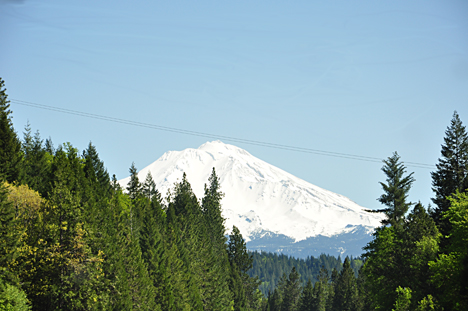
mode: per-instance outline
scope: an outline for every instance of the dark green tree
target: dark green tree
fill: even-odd
[[[230,266],[226,249],[226,245],[227,239],[224,234],[226,230],[224,224],[225,220],[222,216],[221,211],[221,201],[224,195],[220,189],[220,182],[213,167],[212,173],[209,178],[209,185],[205,185],[205,192],[202,201],[202,210],[204,223],[212,252],[211,256],[213,260],[212,267],[213,272],[216,276],[213,280],[211,291],[213,297],[217,297],[212,302],[214,309],[220,310],[222,306],[228,306],[232,300],[232,296],[229,288]]]
[[[230,287],[234,297],[234,304],[235,310],[243,310],[244,303],[242,299],[245,295],[247,309],[257,304],[257,292],[259,282],[257,277],[252,278],[246,272],[251,269],[253,260],[252,255],[247,251],[246,244],[239,230],[236,226],[233,226],[232,232],[229,236],[228,247],[228,257],[233,275],[237,272],[242,282],[242,287],[240,288],[233,282],[237,279],[235,277],[231,277],[232,281]]]
[[[43,147],[43,140],[41,139],[39,131],[37,131],[33,138],[31,135],[31,130],[29,124],[28,124],[25,129],[23,141],[23,153],[24,155],[20,179],[21,183],[26,184],[31,188],[39,192],[43,197],[47,197],[47,193],[51,191],[49,182],[47,178],[50,174],[50,164],[52,161],[52,155],[48,154]]]
[[[357,310],[358,302],[358,290],[357,286],[356,279],[354,272],[351,268],[349,256],[348,258],[347,256],[344,262],[343,267],[336,281],[334,288],[333,309],[336,310]]]
[[[87,149],[83,151],[84,167],[85,178],[92,188],[87,190],[95,192],[98,197],[110,198],[112,191],[109,174],[104,166],[104,162],[100,160],[99,155],[95,146],[90,142]]]
[[[432,215],[441,232],[444,237],[448,235],[450,230],[450,223],[447,218],[443,218],[444,214],[450,208],[450,202],[448,198],[455,194],[457,190],[463,193],[468,187],[468,135],[465,127],[462,123],[457,112],[455,111],[450,125],[446,130],[441,152],[441,157],[436,165],[437,170],[431,173],[432,179],[432,189],[435,193],[435,197],[432,200],[436,206],[433,211]],[[446,240],[442,240],[443,246],[447,244]]]
[[[313,291],[314,287],[310,279],[309,279],[306,284],[302,291],[299,302],[299,311],[305,311],[316,310],[316,308],[314,308],[314,300],[315,296]]]
[[[160,195],[157,189],[156,190],[156,185],[154,181],[150,171],[148,171],[145,181],[142,186],[142,192],[144,196],[151,200],[155,195],[160,197]]]
[[[134,162],[132,162],[132,164],[129,170],[130,175],[130,179],[127,185],[127,191],[129,195],[132,200],[137,200],[139,195],[141,194],[141,184],[139,180],[138,175],[137,169]]]
[[[283,300],[282,304],[281,311],[297,311],[299,308],[299,302],[301,291],[300,277],[294,266],[291,271],[287,280],[286,279],[283,295]]]
[[[0,176],[10,183],[12,183],[19,180],[20,176],[21,162],[22,160],[21,143],[17,136],[16,132],[14,130],[11,118],[11,113],[9,101],[8,101],[4,82],[0,77]]]
[[[390,225],[400,227],[403,225],[405,215],[412,203],[407,202],[408,193],[415,179],[412,177],[413,173],[405,176],[406,172],[406,168],[402,162],[400,162],[400,156],[395,152],[391,157],[383,161],[385,165],[381,168],[387,177],[386,179],[386,183],[380,182],[384,192],[377,201],[388,207],[378,210],[374,212],[383,212],[387,218],[382,221],[383,225]]]

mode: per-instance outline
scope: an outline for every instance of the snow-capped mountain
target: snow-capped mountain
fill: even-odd
[[[322,253],[359,255],[363,246],[370,240],[370,232],[379,225],[383,215],[365,212],[363,208],[344,196],[323,189],[294,176],[255,157],[243,149],[217,141],[205,143],[197,149],[188,149],[181,151],[169,151],[138,173],[140,181],[144,181],[148,172],[151,172],[158,189],[164,196],[182,177],[185,172],[194,192],[201,199],[204,192],[204,184],[207,183],[213,167],[220,179],[221,189],[225,194],[222,204],[223,215],[226,219],[226,227],[229,232],[233,225],[237,226],[245,239],[249,248],[270,251],[280,251],[300,257]],[[129,177],[119,181],[123,188],[128,184]]]

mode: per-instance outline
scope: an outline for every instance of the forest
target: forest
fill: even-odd
[[[317,258],[297,259],[279,254],[249,252],[237,227],[225,228],[221,210],[223,194],[214,168],[206,184],[203,198],[196,198],[185,175],[165,197],[158,191],[151,175],[140,181],[133,163],[129,170],[130,181],[124,190],[117,182],[115,175],[110,176],[92,143],[81,152],[68,142],[55,146],[50,138],[45,140],[27,124],[21,139],[13,127],[12,116],[4,81],[0,78],[0,310],[263,310],[267,311],[350,310],[468,310],[468,304],[468,181],[468,135],[456,111],[447,129],[436,169],[432,174],[433,206],[424,207],[421,203],[407,201],[414,180],[413,173],[409,172],[397,152],[383,161],[382,195],[378,199],[384,208],[377,211],[385,214],[385,221],[374,231],[372,240],[364,247],[362,257],[341,259],[324,254]]]

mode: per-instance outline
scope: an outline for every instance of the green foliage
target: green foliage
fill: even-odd
[[[411,294],[412,292],[410,288],[402,288],[400,285],[396,290],[397,297],[396,300],[394,304],[394,309],[391,310],[394,311],[406,311],[410,310],[411,300]]]
[[[299,281],[299,275],[294,267],[293,267],[288,277],[288,278],[284,284],[284,286],[281,290],[283,294],[283,299],[281,309],[283,311],[294,311],[298,310],[301,291],[301,285]]]
[[[15,261],[18,255],[18,249],[20,242],[21,232],[16,227],[15,208],[12,203],[8,198],[7,183],[1,182],[0,180],[0,279],[16,282],[16,274],[12,270],[11,263]]]
[[[435,260],[429,262],[430,269],[433,274],[431,279],[438,291],[438,295],[441,305],[447,309],[460,310],[466,310],[468,307],[468,286],[466,282],[468,275],[468,251],[466,247],[468,240],[468,193],[457,193],[455,196],[450,198],[451,205],[448,210],[444,215],[451,225],[449,245],[447,247],[447,253],[443,253]]]
[[[3,282],[0,278],[0,311],[27,311],[31,310],[31,307],[24,291],[13,285]]]
[[[4,179],[10,183],[12,183],[19,180],[22,158],[21,143],[17,136],[12,123],[10,106],[6,92],[4,82],[0,77],[0,180]]]
[[[252,268],[248,272],[249,276],[253,277],[258,276],[262,282],[259,288],[266,297],[269,292],[273,293],[274,288],[277,287],[280,277],[285,273],[289,273],[294,266],[300,277],[300,283],[304,286],[309,278],[313,283],[319,279],[322,268],[328,271],[336,270],[341,272],[342,266],[341,258],[323,254],[316,258],[311,256],[304,259],[300,258],[296,258],[282,254],[275,253],[259,252],[251,252],[253,260]],[[356,276],[363,263],[362,259],[355,258],[351,259],[351,266]]]
[[[462,123],[457,112],[455,111],[450,125],[446,130],[441,152],[441,157],[436,165],[437,170],[431,173],[432,179],[432,189],[435,193],[435,198],[432,199],[436,206],[432,215],[444,237],[448,235],[450,230],[450,223],[448,219],[444,217],[444,213],[447,212],[451,204],[449,198],[457,192],[464,192],[468,187],[468,135],[465,127]],[[447,243],[444,240],[444,245]]]
[[[404,217],[411,204],[406,201],[410,189],[413,182],[414,182],[413,173],[405,176],[406,172],[406,168],[400,161],[400,156],[395,152],[391,157],[383,161],[385,164],[382,169],[386,176],[386,183],[380,182],[384,192],[378,199],[380,203],[388,207],[375,212],[384,212],[387,218],[381,222],[384,225],[401,226],[404,220]]]

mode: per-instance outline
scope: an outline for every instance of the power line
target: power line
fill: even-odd
[[[47,110],[79,116],[97,119],[112,122],[159,130],[176,133],[202,137],[213,139],[222,139],[222,140],[259,146],[277,149],[299,152],[350,159],[371,162],[376,162],[381,163],[383,159],[374,157],[364,156],[313,149],[265,142],[245,139],[228,136],[218,135],[182,129],[157,125],[124,119],[73,110],[46,105],[15,99],[10,99],[11,102],[16,104]],[[422,163],[412,162],[403,162],[408,166],[429,169],[434,169],[435,166]]]

